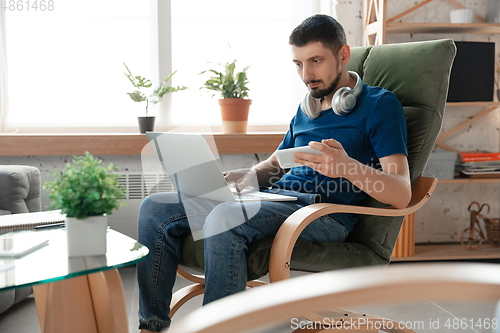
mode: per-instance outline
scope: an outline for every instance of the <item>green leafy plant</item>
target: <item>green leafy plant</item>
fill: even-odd
[[[167,83],[177,71],[174,72],[161,82],[157,88],[153,92],[149,97],[145,94],[142,90],[151,88],[152,82],[148,79],[141,76],[134,76],[129,69],[125,63],[123,63],[127,71],[128,72],[123,72],[137,90],[131,93],[127,93],[134,102],[141,102],[146,101],[146,116],[148,116],[148,111],[149,103],[155,104],[158,103],[165,94],[187,89],[187,87],[183,86],[179,86],[175,87],[169,86]]]
[[[122,186],[118,184],[118,176],[113,172],[118,170],[111,162],[106,169],[101,161],[95,158],[87,151],[84,156],[74,156],[73,163],[68,163],[62,173],[55,170],[52,173],[55,178],[54,182],[45,182],[43,187],[50,191],[51,208],[58,209],[69,217],[75,217],[79,219],[83,219],[88,216],[94,216],[106,214],[111,214],[113,210],[126,204],[121,200],[125,192]]]
[[[250,66],[245,67],[242,71],[235,74],[236,60],[233,60],[233,62],[224,64],[226,65],[218,64],[218,65],[224,68],[224,73],[218,71],[213,69],[201,72],[200,75],[209,72],[215,74],[209,78],[201,89],[206,88],[204,89],[221,92],[221,98],[243,98],[248,97],[249,88],[247,86],[248,82],[247,71]]]

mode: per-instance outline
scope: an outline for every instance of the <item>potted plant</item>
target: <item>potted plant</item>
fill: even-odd
[[[117,169],[111,162],[106,169],[101,161],[86,152],[84,156],[74,157],[73,164],[68,163],[63,171],[59,173],[54,169],[53,174],[56,179],[52,182],[45,182],[44,188],[50,191],[51,208],[60,209],[62,214],[66,214],[65,224],[67,237],[68,257],[102,255],[106,254],[106,242],[107,216],[114,210],[125,204],[122,200],[124,189],[118,183],[118,176],[114,173]]]
[[[223,133],[246,133],[247,124],[249,109],[252,102],[249,98],[247,100],[249,88],[247,87],[248,81],[246,72],[249,67],[245,67],[242,71],[235,74],[236,59],[233,62],[224,64],[217,64],[225,69],[223,73],[213,69],[201,72],[200,75],[210,71],[214,75],[209,78],[201,89],[206,88],[204,89],[220,92],[221,96],[219,103],[221,109]]]
[[[155,104],[159,102],[165,94],[187,89],[187,87],[183,86],[171,87],[167,83],[177,71],[174,72],[161,82],[149,97],[144,93],[143,93],[141,89],[149,89],[152,85],[151,81],[141,76],[133,76],[126,64],[124,63],[127,72],[123,72],[137,90],[131,93],[127,93],[134,102],[146,102],[146,117],[138,117],[140,132],[144,133],[147,131],[152,131],[154,127],[155,116],[148,116],[149,103]]]

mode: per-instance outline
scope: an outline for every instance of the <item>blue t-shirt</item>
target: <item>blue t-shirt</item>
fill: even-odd
[[[394,94],[386,89],[365,85],[357,100],[355,108],[345,116],[338,116],[330,109],[322,111],[316,119],[311,119],[304,114],[300,107],[291,122],[290,127],[278,149],[282,149],[305,146],[311,141],[319,141],[332,138],[340,142],[348,155],[362,163],[381,170],[379,159],[383,157],[395,154],[407,154],[407,132],[406,123],[402,106]],[[315,193],[321,195],[321,202],[355,205],[359,205],[368,195],[342,177],[336,178],[327,177],[306,166],[293,168],[272,186],[305,193]],[[345,225],[349,230],[353,229],[357,219],[353,214],[338,213],[333,215],[337,220]]]

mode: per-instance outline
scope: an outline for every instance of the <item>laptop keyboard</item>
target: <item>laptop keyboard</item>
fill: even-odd
[[[234,197],[237,199],[256,199],[264,199],[269,197],[263,195],[245,194],[239,194],[241,195],[234,194]]]

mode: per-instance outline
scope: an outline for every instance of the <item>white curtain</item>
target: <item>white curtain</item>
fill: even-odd
[[[7,65],[6,42],[5,19],[5,11],[0,8],[0,133],[5,126],[5,121],[7,113],[8,105],[7,82]]]

